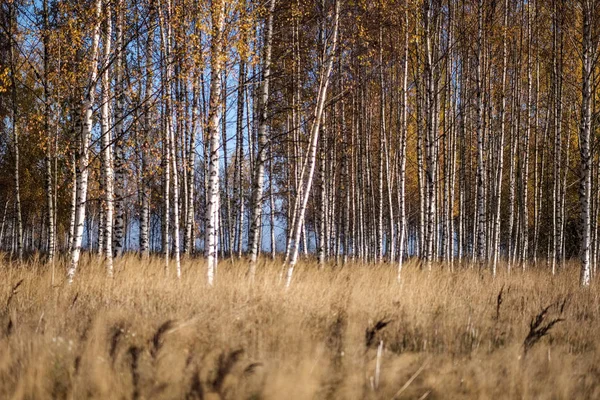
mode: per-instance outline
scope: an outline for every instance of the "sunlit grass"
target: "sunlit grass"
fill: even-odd
[[[164,261],[156,257],[143,262],[131,254],[115,262],[115,279],[107,279],[100,259],[85,256],[72,286],[64,283],[65,261],[56,262],[53,286],[51,267],[35,259],[23,265],[2,261],[0,288],[0,398],[30,399],[47,398],[229,399],[332,398],[481,398],[596,398],[600,397],[599,328],[600,301],[595,281],[589,289],[579,289],[577,267],[573,265],[553,277],[542,267],[507,274],[504,265],[494,281],[487,271],[462,267],[434,266],[433,272],[421,271],[413,261],[406,264],[401,285],[397,283],[395,265],[365,265],[327,266],[320,271],[312,261],[299,264],[291,288],[286,290],[280,280],[281,262],[261,261],[253,285],[246,280],[247,262],[221,260],[214,288],[207,287],[203,259],[183,259],[183,279],[175,279],[174,267],[165,277]],[[557,323],[525,353],[523,343],[530,331],[530,322],[548,305],[541,327],[558,317],[565,320]],[[377,363],[381,366],[378,384],[375,372]],[[382,342],[383,350],[377,361],[377,348]],[[389,324],[377,331],[378,322]],[[365,336],[370,331],[369,347]]]

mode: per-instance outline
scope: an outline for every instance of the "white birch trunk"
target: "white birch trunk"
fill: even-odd
[[[148,259],[150,251],[149,235],[150,225],[150,195],[148,185],[147,173],[148,163],[148,151],[147,146],[150,142],[149,138],[152,130],[152,112],[150,104],[144,106],[144,137],[143,141],[144,145],[141,157],[142,166],[141,193],[141,209],[142,207],[140,226],[140,251],[143,258]],[[146,64],[145,83],[145,102],[149,102],[151,96],[153,76],[153,69],[151,64],[154,36],[153,31],[149,31],[146,44],[145,55]],[[151,7],[149,13],[154,12]]]
[[[23,227],[21,197],[20,174],[20,148],[19,139],[20,133],[18,127],[17,81],[16,74],[18,73],[17,69],[16,52],[18,51],[16,42],[17,32],[17,4],[13,3],[9,8],[8,24],[9,24],[8,32],[10,44],[10,74],[11,96],[11,122],[13,146],[14,164],[14,187],[15,193],[16,215],[17,254],[19,262],[23,260]]]
[[[162,248],[164,259],[164,263],[165,275],[167,275],[169,270],[170,246],[170,194],[171,166],[170,137],[168,128],[169,120],[164,114],[161,123],[162,137],[162,163],[163,173],[162,177],[163,193],[163,209],[161,225],[162,233]],[[171,35],[166,31],[170,28],[170,24],[165,20],[164,10],[162,8],[161,1],[158,1],[158,5],[157,9],[159,18],[161,45],[161,52],[164,58],[168,60],[168,39]],[[166,80],[167,73],[165,65],[161,65],[162,71],[161,70],[162,79],[161,84],[167,86],[171,83]]]
[[[171,17],[172,11],[171,4],[171,0],[166,0],[166,15],[162,13],[161,20],[161,42],[162,50],[166,60],[166,64],[164,68],[165,77],[163,83],[165,90],[165,108],[164,125],[165,133],[164,133],[166,148],[164,149],[165,163],[167,167],[165,173],[165,191],[168,192],[171,179],[173,184],[172,190],[173,196],[172,202],[173,212],[173,253],[175,261],[177,279],[181,277],[179,229],[180,228],[179,199],[179,187],[177,161],[175,149],[176,144],[174,134],[172,110],[172,92],[171,87],[173,80],[173,60],[171,52],[171,44],[172,40],[171,27]],[[165,204],[166,221],[168,218],[170,209],[168,205],[170,199],[166,195]],[[169,244],[167,239],[165,249],[166,268],[168,273],[168,250]],[[168,223],[165,229],[165,235],[168,239]]]
[[[238,204],[237,215],[236,249],[238,258],[241,258],[243,246],[243,234],[245,207],[243,166],[244,154],[244,148],[243,144],[244,138],[244,130],[243,126],[245,91],[244,87],[246,78],[245,73],[246,65],[245,60],[241,60],[239,65],[238,72],[237,108],[236,129],[236,162],[234,184],[234,196]]]
[[[115,126],[114,171],[115,181],[114,188],[115,192],[114,223],[114,253],[116,257],[120,257],[123,251],[124,229],[124,177],[125,173],[123,148],[124,136],[124,125],[123,121],[124,115],[123,109],[124,105],[124,82],[123,59],[124,55],[123,46],[123,17],[124,13],[123,6],[123,0],[117,0],[116,7],[116,17],[115,66],[114,70],[115,80],[115,104],[114,119]]]
[[[260,235],[262,222],[262,215],[264,184],[265,166],[267,147],[267,125],[270,75],[271,73],[271,46],[273,30],[273,16],[276,0],[270,0],[263,42],[264,49],[261,81],[258,96],[257,112],[258,120],[258,150],[255,163],[251,204],[250,230],[249,235],[250,265],[250,279],[253,280],[256,272],[256,262],[259,250]]]
[[[486,225],[485,196],[486,184],[485,179],[483,118],[483,90],[482,73],[483,55],[482,51],[483,43],[483,0],[479,0],[478,5],[478,43],[477,48],[478,60],[476,73],[477,77],[477,85],[476,89],[477,97],[477,167],[477,256],[479,267],[482,268],[486,258],[486,250],[485,229]]]
[[[507,46],[506,31],[508,27],[508,21],[509,5],[508,0],[505,0],[504,7],[504,16],[502,42],[503,55],[502,68],[501,97],[500,138],[498,146],[498,164],[496,178],[496,195],[494,229],[494,234],[492,250],[492,274],[495,278],[497,271],[497,266],[500,250],[501,222],[501,202],[503,169],[504,157],[504,147],[506,116],[506,87],[507,65]]]
[[[95,0],[95,19],[92,34],[92,42],[90,54],[89,78],[82,103],[81,114],[80,140],[79,155],[77,165],[77,197],[74,222],[74,228],[73,241],[71,247],[71,260],[67,273],[67,277],[69,284],[73,281],[79,262],[81,251],[87,196],[87,188],[89,173],[89,144],[93,122],[93,109],[95,97],[95,91],[98,69],[98,52],[100,33],[100,19],[102,8],[102,0]]]
[[[591,109],[592,93],[591,86],[594,54],[592,46],[592,20],[594,13],[594,0],[582,0],[583,22],[582,45],[582,100],[579,133],[580,165],[580,186],[579,191],[581,223],[580,232],[580,255],[581,263],[580,286],[589,286],[591,279],[590,241],[591,233],[591,212],[590,208],[591,192],[591,153],[590,149],[591,129]]]
[[[520,260],[522,269],[524,270],[529,257],[528,253],[529,249],[529,174],[530,139],[533,121],[533,93],[532,58],[532,23],[531,8],[528,4],[527,19],[527,111],[527,125],[523,141],[522,189],[521,203],[522,211],[521,219],[522,229],[521,227],[522,236],[521,240],[522,246],[520,254]]]
[[[399,283],[402,281],[402,271],[403,267],[405,235],[408,229],[406,221],[405,183],[406,179],[406,155],[408,124],[408,66],[409,37],[408,20],[408,9],[405,9],[404,18],[405,25],[403,70],[402,81],[402,100],[401,123],[401,133],[399,154],[400,164],[398,174],[399,177],[398,194],[400,221],[398,232],[398,250],[399,248],[397,279]],[[409,1],[405,0],[405,6]]]
[[[196,177],[195,173],[196,167],[196,145],[197,131],[200,119],[200,112],[198,104],[199,100],[199,79],[197,71],[193,76],[192,91],[192,127],[190,135],[190,142],[188,152],[187,168],[188,172],[187,191],[187,204],[185,222],[185,234],[184,245],[186,254],[191,255],[194,249],[194,226],[195,208],[194,204],[195,196],[195,183]]]
[[[102,173],[104,181],[104,227],[101,232],[103,236],[103,248],[105,259],[105,268],[110,277],[113,273],[113,250],[112,246],[113,224],[114,200],[114,173],[112,161],[112,137],[110,127],[110,109],[109,104],[111,99],[110,86],[110,68],[112,24],[111,23],[111,9],[108,5],[106,8],[106,23],[104,41],[104,52],[103,69],[101,81],[102,88],[101,107],[101,151]]]
[[[316,155],[322,114],[324,107],[337,44],[340,7],[340,0],[335,0],[335,12],[333,24],[333,35],[331,48],[327,54],[326,67],[322,67],[319,79],[319,89],[313,123],[312,123],[307,162],[309,169],[306,178],[306,185],[304,182],[304,173],[301,174],[299,183],[302,190],[302,197],[297,210],[298,215],[292,235],[291,247],[290,251],[291,257],[288,267],[286,277],[286,288],[290,287],[293,275],[294,268],[297,262],[300,236],[304,223],[305,213],[313,181],[314,172],[316,163]]]
[[[220,78],[222,70],[221,50],[222,44],[223,27],[225,15],[225,3],[221,0],[213,0],[211,7],[212,31],[211,36],[211,72],[209,116],[208,124],[209,156],[209,166],[208,170],[209,178],[207,197],[205,233],[205,255],[207,259],[207,282],[211,287],[214,283],[218,261],[217,254],[218,243],[219,197],[219,156],[220,146],[219,115],[221,92]]]
[[[276,256],[275,219],[275,212],[274,185],[274,177],[273,164],[274,158],[272,145],[268,147],[270,148],[269,164],[269,199],[270,211],[269,215],[270,219],[270,231],[271,253],[271,259],[274,260]]]
[[[70,208],[69,213],[70,217],[69,222],[69,229],[67,239],[67,248],[70,253],[72,250],[73,239],[75,234],[75,221],[76,217],[77,197],[77,164],[78,160],[76,147],[78,146],[76,144],[72,150],[73,151],[70,162],[71,162],[71,179]],[[76,122],[75,126],[78,126],[79,122]],[[78,141],[78,137],[74,140]]]
[[[171,113],[169,112],[167,116],[167,131],[170,138],[169,143],[169,149],[171,156],[173,175],[173,223],[173,254],[175,259],[176,273],[177,278],[181,279],[180,245],[180,217],[179,194],[180,190],[179,186],[178,171],[177,158],[175,152],[175,141],[173,125],[172,124]],[[170,110],[168,106],[166,110]]]
[[[53,136],[51,132],[51,112],[49,82],[49,33],[48,10],[48,0],[43,0],[43,21],[45,32],[43,36],[44,54],[44,126],[47,143],[45,162],[45,178],[48,226],[48,262],[54,263],[56,230],[55,215],[55,208],[52,179],[52,140]]]
[[[425,108],[426,118],[425,153],[425,167],[426,195],[425,202],[426,206],[425,219],[426,230],[425,235],[425,257],[427,270],[431,270],[434,259],[435,215],[436,209],[436,201],[437,139],[437,133],[436,124],[437,120],[436,105],[436,93],[434,81],[433,63],[434,59],[431,27],[432,23],[435,27],[434,12],[430,6],[429,2],[425,2],[423,17],[425,24],[425,48],[426,52],[425,57]]]

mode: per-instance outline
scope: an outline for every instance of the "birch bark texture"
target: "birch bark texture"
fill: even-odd
[[[258,148],[253,179],[253,185],[251,201],[251,208],[249,240],[250,262],[250,267],[249,272],[251,280],[254,279],[259,248],[262,220],[263,198],[265,178],[265,166],[269,141],[267,135],[269,96],[269,89],[271,70],[271,50],[273,31],[273,15],[275,10],[276,0],[269,0],[268,12],[264,30],[262,64],[261,78],[259,88],[257,109],[258,125]]]
[[[221,105],[221,85],[220,78],[223,66],[222,53],[223,28],[225,16],[225,2],[221,0],[213,0],[211,6],[211,66],[210,99],[208,120],[209,160],[208,173],[209,177],[205,221],[205,256],[207,260],[207,281],[209,286],[213,286],[217,268],[218,230],[220,198],[219,166],[220,136],[219,112]]]
[[[595,54],[593,50],[592,35],[592,28],[595,0],[582,0],[583,25],[582,30],[582,74],[581,93],[582,99],[580,115],[579,140],[580,160],[580,185],[579,189],[580,211],[580,257],[581,261],[580,286],[590,286],[591,278],[591,260],[590,256],[591,244],[591,185],[592,181],[591,168],[591,110],[592,96],[591,89],[593,76],[592,75]]]
[[[111,93],[110,76],[112,29],[112,14],[110,6],[105,6],[105,13],[106,17],[105,24],[104,41],[103,68],[101,80],[102,91],[101,94],[101,156],[103,185],[104,189],[104,197],[103,201],[104,215],[103,228],[100,233],[103,237],[103,252],[105,259],[105,267],[109,276],[113,275],[113,249],[112,245],[113,239],[114,195],[114,173],[112,155],[112,140],[110,118],[110,109]]]
[[[74,212],[74,231],[72,239],[70,263],[67,273],[67,279],[69,283],[73,282],[79,263],[81,249],[85,218],[89,172],[89,145],[93,122],[93,110],[95,98],[95,89],[97,81],[98,69],[100,29],[102,9],[102,0],[96,0],[94,4],[94,13],[95,19],[92,31],[92,38],[91,49],[89,59],[89,72],[80,110],[81,115],[80,126],[78,130],[79,141],[77,162],[76,169],[76,200]]]

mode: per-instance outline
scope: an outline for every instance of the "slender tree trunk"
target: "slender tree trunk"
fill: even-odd
[[[95,91],[98,69],[98,53],[102,4],[102,0],[95,0],[95,19],[92,31],[92,41],[90,57],[89,81],[87,83],[81,109],[81,124],[79,133],[80,139],[79,156],[77,160],[77,196],[74,223],[74,228],[73,241],[71,247],[71,261],[67,273],[68,282],[72,283],[78,266],[80,257],[85,216],[87,196],[87,188],[89,173],[89,144],[93,121],[93,109],[95,97]]]
[[[589,286],[591,279],[590,241],[591,231],[591,212],[590,208],[591,192],[591,113],[591,107],[592,93],[591,88],[594,58],[595,57],[592,45],[592,21],[594,13],[594,6],[595,0],[582,0],[583,21],[582,44],[582,84],[581,89],[582,97],[579,133],[580,165],[580,186],[579,190],[580,210],[580,236],[580,255],[581,263],[580,286]]]
[[[199,75],[196,71],[193,75],[192,90],[192,126],[190,134],[190,140],[188,152],[187,167],[187,204],[185,222],[185,227],[184,250],[187,255],[191,255],[194,250],[194,240],[195,198],[196,168],[196,151],[197,131],[200,119],[199,96],[198,97],[199,85]]]
[[[425,246],[426,228],[426,209],[427,197],[425,175],[425,170],[423,158],[423,139],[425,135],[423,125],[424,114],[427,112],[423,106],[424,102],[422,93],[421,82],[416,81],[416,87],[417,95],[416,105],[417,115],[417,133],[416,148],[418,188],[419,192],[419,224],[417,245],[418,249],[417,253],[420,259],[426,258]]]
[[[236,246],[238,258],[241,258],[243,247],[243,232],[245,208],[243,163],[244,159],[244,149],[243,144],[244,138],[243,125],[245,93],[245,73],[246,65],[245,60],[241,60],[239,64],[238,75],[237,106],[236,133],[236,165],[235,169],[236,173],[234,188],[234,195],[238,204],[237,230],[236,237]]]
[[[140,227],[140,251],[144,259],[149,258],[150,248],[149,234],[150,228],[150,196],[148,184],[148,146],[151,141],[149,140],[152,130],[152,109],[150,105],[153,77],[153,70],[151,61],[153,48],[154,36],[154,32],[149,30],[146,43],[145,56],[146,65],[145,76],[145,87],[144,124],[144,135],[142,152],[141,157],[142,167],[141,176],[142,174],[141,185],[141,207],[142,209]],[[149,14],[153,15],[154,9],[150,7]]]
[[[212,23],[211,42],[211,67],[210,100],[208,121],[209,159],[209,189],[207,193],[207,200],[205,230],[205,255],[207,259],[207,282],[211,287],[214,283],[217,266],[218,233],[220,197],[219,188],[219,153],[220,147],[219,114],[221,95],[221,89],[220,78],[223,66],[221,61],[223,28],[225,13],[225,3],[221,0],[214,0],[211,5],[211,19]]]
[[[112,139],[110,123],[110,109],[109,104],[111,100],[110,79],[110,74],[112,30],[111,7],[107,4],[106,11],[106,15],[104,41],[104,50],[103,71],[101,77],[102,92],[101,97],[101,152],[102,172],[104,192],[104,200],[103,204],[104,212],[104,226],[101,232],[103,236],[103,253],[105,257],[105,268],[110,277],[113,273],[113,241],[114,185],[114,174],[112,156]]]
[[[271,250],[271,259],[274,260],[276,256],[275,228],[275,212],[274,185],[275,180],[274,175],[273,165],[274,159],[273,148],[271,144],[269,147],[270,152],[269,159],[269,190],[270,212],[270,228]]]
[[[44,54],[43,52],[44,74],[44,128],[46,135],[46,153],[44,161],[45,163],[45,185],[47,209],[47,213],[46,217],[48,220],[47,240],[48,246],[47,252],[48,256],[47,262],[54,263],[56,230],[55,216],[55,207],[53,191],[52,167],[53,149],[52,143],[53,139],[53,135],[51,131],[51,100],[49,82],[49,50],[50,42],[48,14],[48,0],[43,0],[43,23],[44,29],[43,40]]]
[[[70,162],[71,169],[70,174],[71,181],[70,206],[70,210],[69,229],[67,237],[67,248],[70,254],[72,250],[73,239],[75,234],[75,226],[77,203],[77,165],[78,159],[77,150],[77,146],[76,144],[72,150],[72,154]],[[80,122],[76,122],[76,127]],[[79,138],[75,138],[76,143]]]
[[[516,241],[516,233],[517,229],[515,208],[516,194],[517,157],[512,156],[509,168],[509,193],[508,202],[509,206],[507,234],[508,232],[508,268],[509,272],[514,262],[517,244]],[[513,92],[511,112],[511,118],[512,120],[510,132],[510,150],[512,155],[517,154],[519,125],[520,119],[519,95],[520,81],[517,73],[519,70],[519,60],[517,60],[515,71],[513,75]]]
[[[501,226],[502,183],[504,159],[504,146],[506,119],[506,90],[507,68],[507,36],[506,31],[508,27],[509,1],[505,0],[504,5],[504,16],[502,42],[502,71],[500,117],[500,137],[498,147],[498,163],[496,177],[495,221],[493,245],[492,252],[492,274],[495,278],[497,271],[497,266],[500,250]]]
[[[2,222],[0,226],[0,248],[4,248],[4,242],[5,226],[7,213],[9,202],[9,198],[6,199],[3,215]]]
[[[383,84],[384,80],[383,75],[383,47],[382,43],[383,38],[382,29],[380,26],[379,39],[380,43],[379,58],[380,103],[380,119],[379,142],[378,144],[379,148],[378,156],[377,157],[379,162],[377,174],[378,178],[377,185],[377,213],[377,238],[375,258],[376,262],[383,262],[384,246],[383,211],[384,205],[383,185],[384,157],[384,148],[385,120],[384,91]]]
[[[408,9],[405,9],[404,18],[404,34],[404,53],[402,79],[401,128],[399,158],[400,162],[398,174],[399,179],[398,190],[398,200],[399,218],[400,222],[398,230],[398,247],[399,251],[397,280],[401,283],[404,257],[404,248],[405,236],[408,229],[406,218],[405,183],[406,181],[406,155],[408,124],[408,58],[409,46]],[[409,0],[405,0],[406,6]]]
[[[162,235],[162,248],[164,259],[165,276],[168,274],[170,253],[170,204],[171,200],[170,196],[171,166],[170,138],[168,125],[170,120],[167,116],[169,111],[165,109],[161,119],[162,143],[162,167],[163,173],[162,177],[163,201],[162,219],[161,223]],[[160,1],[157,8],[160,28],[161,49],[162,57],[168,60],[164,64],[170,64],[167,52],[168,40],[169,35],[167,31],[169,24],[165,20],[165,12],[162,8]],[[165,87],[171,84],[167,79],[167,75],[165,65],[161,65],[161,84]],[[170,91],[165,97],[170,98]]]
[[[435,224],[436,200],[437,187],[436,182],[437,158],[437,132],[436,93],[434,79],[434,50],[432,26],[436,26],[437,11],[430,7],[429,2],[424,2],[423,16],[425,27],[425,37],[424,41],[425,45],[425,105],[424,110],[426,114],[425,157],[426,201],[426,209],[425,258],[427,269],[430,270],[435,257],[434,252]]]
[[[527,260],[529,259],[529,208],[529,170],[530,140],[533,121],[532,113],[533,107],[533,101],[532,88],[533,84],[532,69],[532,49],[533,45],[532,40],[532,17],[530,7],[528,7],[527,16],[527,124],[525,134],[523,138],[522,184],[521,205],[522,212],[521,219],[522,226],[521,230],[522,234],[520,258],[522,269],[525,269]]]
[[[224,204],[225,202],[224,212],[220,215],[224,222],[222,225],[222,237],[221,254],[224,255],[226,250],[230,258],[232,255],[232,235],[233,233],[231,219],[231,197],[229,193],[230,181],[227,142],[227,86],[227,73],[224,69],[222,73],[222,98],[221,102],[222,110],[221,127],[222,143],[223,175],[223,192],[225,195]]]
[[[448,243],[447,256],[451,272],[454,268],[455,250],[455,223],[454,212],[456,184],[457,138],[457,111],[456,86],[457,82],[452,82],[452,74],[458,72],[455,66],[455,52],[450,51],[449,56],[448,79],[448,95],[450,104],[449,109],[449,116],[451,119],[449,153],[449,187],[448,216],[449,220],[448,222],[447,239]],[[454,45],[455,37],[455,24],[454,19],[455,10],[454,6],[449,4],[448,23],[449,29],[448,40],[448,47],[450,48]]]
[[[393,187],[393,181],[394,181],[390,167],[390,148],[387,137],[386,122],[386,115],[385,110],[386,104],[385,99],[383,61],[383,31],[380,26],[380,88],[381,92],[380,99],[380,110],[381,118],[380,126],[383,148],[381,153],[383,158],[384,156],[385,166],[388,210],[388,225],[389,231],[386,239],[386,248],[388,256],[390,262],[394,263],[395,251],[395,243],[393,201],[392,197]]]
[[[175,259],[176,274],[177,278],[181,278],[180,251],[180,215],[178,167],[174,129],[172,99],[172,85],[174,81],[173,66],[173,59],[171,47],[172,41],[171,19],[172,13],[171,0],[166,0],[166,11],[159,8],[161,27],[161,44],[162,50],[165,60],[163,83],[165,92],[164,121],[165,161],[166,166],[165,173],[165,192],[169,191],[169,185],[172,180],[172,192],[173,196],[172,200],[173,214],[173,255]],[[166,252],[165,256],[167,271],[168,274],[168,224],[165,224],[165,236],[167,240],[165,248]],[[170,208],[165,206],[166,219],[168,220]],[[169,201],[168,194],[165,198],[165,204]]]
[[[16,216],[17,254],[19,262],[23,260],[23,227],[21,197],[20,164],[20,148],[19,139],[20,135],[18,127],[17,79],[16,74],[18,73],[17,68],[17,43],[16,39],[17,29],[17,3],[13,2],[10,7],[9,24],[10,58],[10,70],[11,92],[12,107],[11,112],[11,123],[13,144],[14,168],[14,182],[16,209]]]
[[[116,27],[115,31],[116,35],[115,48],[114,73],[115,79],[115,103],[114,118],[115,122],[114,153],[115,199],[114,214],[114,256],[119,257],[123,254],[124,236],[124,178],[125,172],[123,143],[125,134],[123,121],[124,115],[124,72],[123,70],[124,64],[123,60],[124,56],[123,45],[124,47],[123,33],[124,5],[123,0],[117,0],[116,5]]]
[[[562,243],[560,241],[562,229],[561,198],[561,188],[562,174],[561,170],[562,156],[562,60],[562,24],[559,24],[559,12],[557,8],[557,4],[558,0],[553,0],[553,22],[554,26],[553,33],[553,53],[554,97],[555,104],[554,117],[554,145],[553,208],[552,212],[553,220],[552,269],[553,276],[556,272],[556,267],[557,263],[561,258]]]
[[[296,223],[294,227],[293,238],[290,242],[291,249],[289,249],[290,259],[286,279],[286,286],[288,289],[291,284],[294,268],[297,262],[298,254],[298,244],[304,223],[305,213],[313,181],[313,177],[316,163],[316,156],[321,120],[324,107],[337,44],[340,8],[340,0],[335,0],[335,11],[333,23],[333,37],[331,43],[331,47],[329,51],[324,50],[325,60],[326,65],[321,65],[321,72],[319,78],[319,87],[314,116],[312,124],[307,158],[300,177],[300,183],[302,198],[297,198],[296,201],[295,213],[297,214]],[[308,170],[305,178],[306,166],[308,166]]]
[[[477,80],[476,94],[477,100],[477,119],[476,121],[477,133],[477,218],[478,222],[477,227],[477,257],[480,268],[484,267],[486,256],[486,233],[485,229],[486,225],[485,199],[486,183],[485,177],[484,150],[483,113],[484,102],[482,75],[483,54],[482,50],[483,46],[483,0],[479,0],[478,5],[478,20],[477,59],[478,59],[476,72]]]
[[[250,265],[249,271],[251,280],[254,279],[256,271],[256,262],[259,250],[260,235],[262,223],[262,214],[266,155],[268,143],[267,133],[269,90],[271,67],[271,46],[273,30],[273,16],[276,0],[270,0],[268,14],[265,26],[263,42],[262,68],[261,81],[257,98],[258,136],[258,150],[254,168],[253,186],[251,204],[251,225],[249,235]]]
[[[178,160],[177,160],[175,147],[176,147],[173,125],[171,119],[172,115],[170,111],[169,103],[167,100],[167,116],[166,120],[167,132],[170,138],[169,143],[169,150],[171,154],[170,159],[171,157],[173,176],[172,178],[173,186],[173,247],[176,269],[176,275],[178,279],[181,278],[180,247],[180,217],[179,194],[180,191],[178,173]]]
[[[317,254],[319,266],[323,267],[326,255],[326,243],[327,239],[326,230],[326,209],[328,198],[327,200],[326,187],[326,165],[325,161],[327,149],[323,139],[320,144],[320,148],[321,148],[318,162],[319,164],[319,187],[318,224],[318,231]]]

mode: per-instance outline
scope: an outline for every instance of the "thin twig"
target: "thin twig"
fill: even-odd
[[[420,374],[425,368],[427,366],[427,362],[425,362],[409,379],[396,393],[392,398],[392,400],[397,399],[403,392],[403,391],[407,389],[410,385]]]

